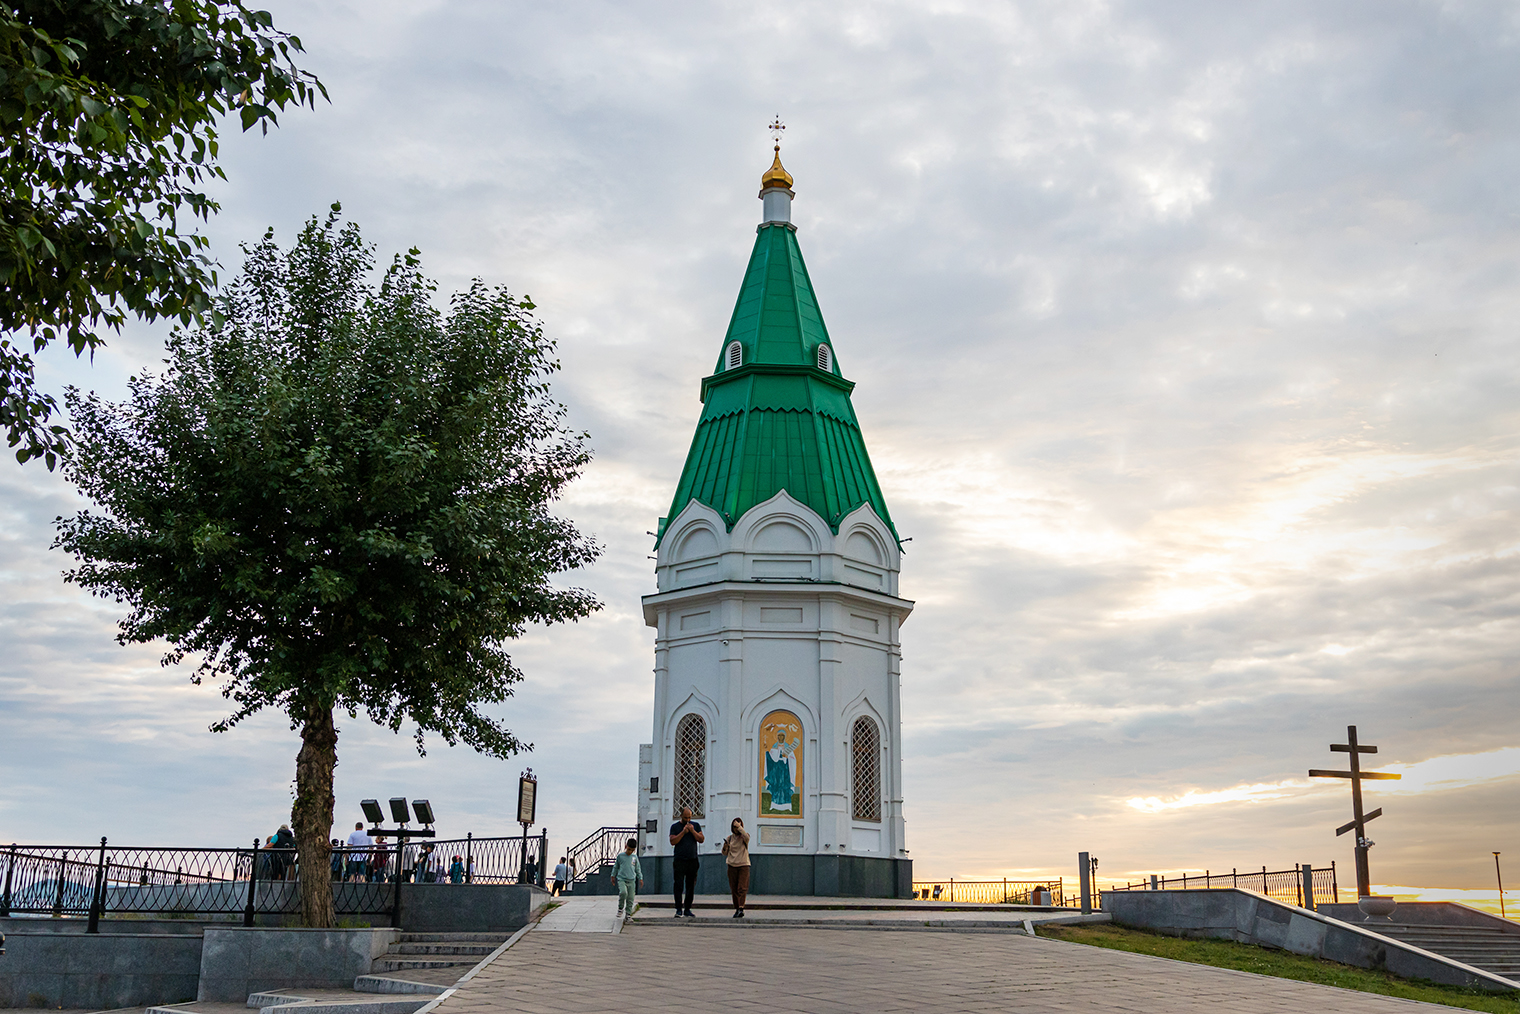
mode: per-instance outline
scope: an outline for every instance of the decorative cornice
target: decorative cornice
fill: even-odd
[[[847,394],[853,391],[854,383],[811,365],[749,363],[731,370],[725,370],[702,379],[700,397],[705,404],[710,389],[718,384],[741,379],[747,376],[766,375],[806,376],[840,390]]]

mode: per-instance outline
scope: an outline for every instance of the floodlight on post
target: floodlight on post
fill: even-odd
[[[429,827],[435,823],[434,816],[429,801],[424,799],[414,799],[412,803],[412,809],[415,815],[417,822]]]
[[[384,815],[377,799],[364,799],[360,804],[366,820],[372,824],[378,826],[384,823]]]
[[[389,800],[391,813],[399,827],[392,829],[381,827],[384,821],[384,815],[377,800],[373,799],[361,800],[361,806],[367,820],[373,825],[370,830],[371,835],[401,838],[436,837],[436,832],[431,828],[432,809],[424,800],[416,801],[419,807],[418,816],[422,816],[421,807],[426,807],[428,820],[420,821],[429,826],[422,828],[408,828],[411,817],[405,797],[394,797]]]

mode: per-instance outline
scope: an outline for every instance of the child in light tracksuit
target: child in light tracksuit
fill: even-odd
[[[613,876],[619,895],[618,915],[626,920],[632,916],[634,910],[636,887],[642,888],[642,875],[639,860],[636,854],[637,839],[631,838],[626,841],[625,851],[618,855],[614,865]]]

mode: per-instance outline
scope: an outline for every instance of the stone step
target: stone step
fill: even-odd
[[[439,984],[410,981],[404,978],[371,974],[357,977],[354,984],[354,989],[359,992],[386,994],[422,994],[437,995],[449,987]]]
[[[486,932],[438,932],[434,933],[414,932],[402,932],[398,938],[398,943],[423,943],[446,942],[473,943],[488,943],[498,945],[506,940],[508,935]]]
[[[328,1000],[311,1000],[260,1008],[260,1014],[412,1014],[433,1000],[433,996],[419,996],[403,999],[382,999],[332,1001]]]
[[[1385,936],[1506,978],[1514,979],[1520,976],[1520,934],[1511,933],[1499,928],[1443,924],[1419,924],[1376,923],[1359,925]]]
[[[430,942],[426,943],[400,943],[392,945],[388,951],[387,955],[475,955],[483,957],[495,950],[499,943],[453,942]]]
[[[1454,951],[1477,952],[1520,955],[1520,944],[1514,941],[1502,940],[1490,941],[1470,938],[1452,939],[1439,938],[1435,939],[1412,936],[1391,937],[1395,939],[1428,949],[1450,949]]]
[[[408,969],[439,968],[457,967],[468,968],[479,962],[473,959],[451,960],[444,958],[403,958],[381,957],[372,961],[371,974],[401,971]]]
[[[325,990],[303,991],[257,992],[249,995],[246,1006],[260,1010],[261,1014],[355,1014],[413,1014],[437,994],[390,999],[381,999],[357,991]]]
[[[1506,942],[1520,947],[1520,936],[1497,931],[1467,930],[1430,930],[1426,929],[1396,930],[1383,927],[1376,930],[1384,935],[1392,936],[1401,939],[1438,939],[1456,941],[1476,940]]]
[[[1506,940],[1497,936],[1425,936],[1420,933],[1382,933],[1396,940],[1413,941],[1426,941],[1448,947],[1482,947],[1492,951],[1496,946],[1500,949],[1520,953],[1520,940]]]

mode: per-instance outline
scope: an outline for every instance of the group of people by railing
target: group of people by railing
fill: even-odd
[[[94,846],[15,845],[0,848],[0,916],[22,913],[59,916],[91,915],[92,920],[102,913],[224,914],[241,913],[246,916],[284,912],[299,904],[295,884],[304,873],[300,850],[287,825],[241,848],[150,848],[109,846],[104,838]],[[531,837],[387,840],[387,836],[367,835],[352,844],[333,839],[332,854],[319,869],[332,884],[339,914],[367,914],[394,905],[401,884],[533,883],[543,886],[547,831]],[[376,891],[377,885],[395,885],[395,890]]]
[[[438,843],[427,841],[414,843],[399,838],[395,846],[390,846],[386,835],[369,835],[362,823],[357,823],[346,844],[338,839],[332,839],[331,873],[333,881],[379,883],[393,882],[399,877],[402,882],[462,884],[473,879],[473,858],[467,861],[463,854],[454,854],[451,858],[437,853]]]
[[[451,859],[437,854],[437,845],[432,842],[411,843],[400,839],[393,847],[384,835],[369,836],[360,822],[345,844],[341,839],[331,839],[330,878],[333,882],[356,883],[394,883],[398,878],[404,883],[465,883],[472,873],[462,854],[454,854]],[[267,837],[256,853],[257,879],[261,881],[294,881],[299,879],[300,857],[295,839],[288,826],[282,824],[276,833]]]

